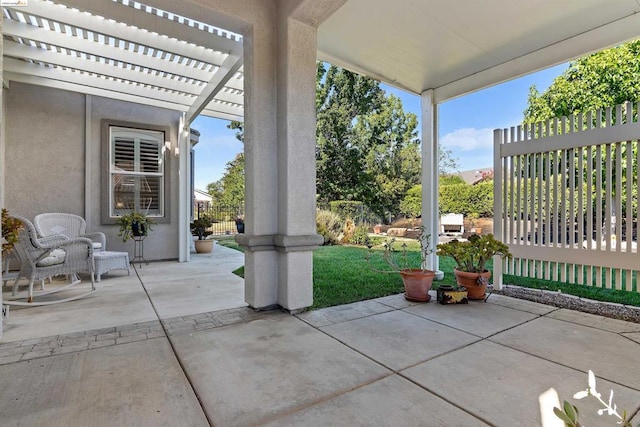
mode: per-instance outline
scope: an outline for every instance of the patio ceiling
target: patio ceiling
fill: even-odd
[[[419,94],[428,89],[434,89],[434,100],[439,102],[567,61],[640,36],[640,0],[537,0],[349,0],[320,26],[318,40],[318,54],[320,59],[372,77],[408,91]]]
[[[574,0],[568,1],[542,0],[533,2],[525,0],[346,0],[344,5],[319,26],[318,33],[318,58],[369,76],[416,94],[433,88],[435,101],[440,102],[640,36],[640,0]],[[52,87],[187,112],[189,122],[199,114],[226,119],[243,120],[244,110],[242,36],[194,19],[196,8],[189,5],[207,6],[208,0],[147,0],[147,4],[130,0],[29,0],[27,7],[3,7],[4,75],[3,84],[9,87],[12,81]]]

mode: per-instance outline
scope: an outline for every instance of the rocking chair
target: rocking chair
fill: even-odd
[[[19,301],[26,297],[5,300],[3,304],[29,306],[48,305],[75,300],[95,292],[93,245],[90,239],[81,237],[70,239],[62,235],[39,238],[35,226],[26,218],[15,216],[22,222],[24,227],[19,234],[18,241],[14,247],[21,263],[21,267],[14,282],[14,293],[17,288],[19,279],[24,278],[29,280],[29,286],[26,301]],[[66,290],[80,283],[80,281],[75,281],[70,284],[54,290],[39,292],[34,296],[33,287],[34,281],[40,280],[59,275],[74,275],[80,272],[88,272],[91,277],[91,289],[87,292],[70,297],[56,300],[34,301],[34,297],[39,297]]]

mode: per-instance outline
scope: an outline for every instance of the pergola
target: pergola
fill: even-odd
[[[311,251],[320,243],[315,231],[315,102],[315,63],[317,58],[369,76],[422,97],[423,179],[423,217],[429,229],[437,232],[437,104],[443,101],[510,79],[640,36],[640,3],[636,0],[529,1],[525,0],[320,0],[227,0],[144,0],[28,0],[28,6],[3,7],[2,78],[4,88],[10,89],[12,81],[43,86],[170,109],[182,112],[180,143],[180,261],[189,260],[188,214],[191,195],[188,179],[188,125],[199,115],[245,121],[247,230],[239,240],[246,249],[246,301],[257,308],[277,304],[291,311],[311,305]],[[4,147],[5,122],[0,129],[0,146]],[[437,269],[437,258],[433,255],[430,266]],[[2,183],[0,202],[4,207],[4,187]]]

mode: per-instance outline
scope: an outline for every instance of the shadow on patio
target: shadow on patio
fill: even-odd
[[[633,414],[640,406],[640,325],[495,295],[485,303],[451,306],[409,303],[398,295],[293,315],[276,311],[256,313],[244,306],[242,280],[229,273],[244,262],[241,253],[217,246],[211,256],[194,256],[191,263],[155,263],[138,267],[127,277],[116,271],[104,277],[99,291],[88,298],[54,306],[11,310],[0,349],[0,388],[6,396],[0,403],[3,425],[252,425],[390,425],[397,426],[540,425],[539,396],[552,386],[564,400],[587,387],[587,370],[592,369],[598,377],[598,390],[605,395],[613,388],[615,404]],[[613,425],[615,421],[598,417],[596,401],[590,398],[576,402],[585,425]]]

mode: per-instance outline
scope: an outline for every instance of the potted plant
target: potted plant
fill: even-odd
[[[120,227],[118,236],[122,237],[124,243],[135,236],[146,236],[148,232],[152,230],[151,226],[155,224],[155,222],[144,214],[136,211],[133,211],[117,218],[117,223]]]
[[[2,208],[1,218],[2,236],[3,240],[2,245],[2,254],[5,254],[12,250],[14,246],[18,240],[19,231],[23,228],[23,223],[18,219],[10,216],[6,208]]]
[[[426,232],[426,228],[422,225],[420,234],[417,238],[420,245],[420,266],[416,265],[412,266],[408,254],[408,248],[406,242],[401,245],[401,251],[395,249],[396,238],[391,238],[384,243],[384,251],[382,256],[384,260],[390,268],[389,270],[381,270],[376,268],[371,265],[372,246],[368,243],[369,250],[367,256],[367,260],[370,264],[373,270],[382,273],[399,273],[402,279],[405,289],[405,298],[410,301],[425,302],[429,301],[431,297],[428,292],[431,288],[435,273],[433,270],[429,270],[425,268],[427,256],[434,252],[430,240],[431,235]]]
[[[467,241],[460,241],[456,239],[449,242],[437,245],[437,255],[451,257],[456,263],[456,267],[454,271],[458,285],[466,288],[468,293],[468,298],[478,300],[485,298],[486,288],[491,272],[485,268],[486,263],[494,256],[498,255],[503,259],[510,259],[512,256],[507,245],[496,239],[492,234],[482,235],[472,234]]]
[[[195,242],[196,253],[210,253],[213,248],[214,240],[206,238],[213,233],[209,229],[212,225],[214,221],[208,214],[201,214],[198,219],[194,220],[191,224],[191,230],[194,235],[199,237]]]
[[[244,225],[245,227],[244,217],[241,215],[239,215],[235,220],[236,228],[238,233],[244,233]]]

